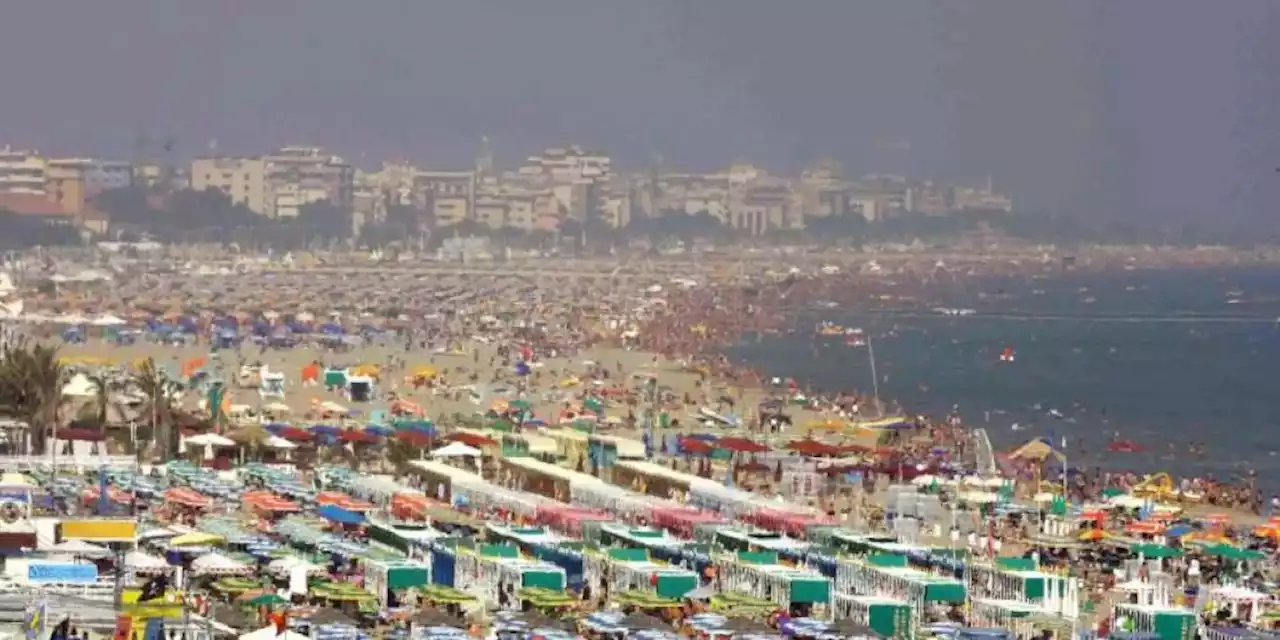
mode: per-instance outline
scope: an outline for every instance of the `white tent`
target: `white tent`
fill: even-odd
[[[276,640],[278,632],[275,625],[269,625],[260,629],[239,636],[239,640]]]
[[[109,550],[103,547],[87,542],[80,540],[68,540],[47,549],[47,552],[51,554],[64,554],[94,559],[104,558],[112,554]]]
[[[288,450],[296,449],[297,445],[284,438],[273,435],[267,438],[261,445],[269,449]]]
[[[235,441],[215,433],[206,433],[190,437],[185,440],[186,444],[193,446],[203,446],[232,447],[238,445]]]
[[[58,316],[54,319],[55,323],[69,325],[81,325],[86,324],[90,321],[89,318],[77,313],[71,313]]]
[[[0,487],[11,490],[33,490],[38,488],[38,485],[32,482],[28,477],[21,473],[13,472],[7,472],[0,475]]]
[[[431,452],[430,456],[438,458],[473,457],[482,455],[481,451],[464,443],[455,441],[443,447],[437,449]]]
[[[245,574],[250,571],[249,566],[216,552],[203,555],[195,559],[192,563],[192,575],[232,575]]]
[[[167,569],[168,565],[166,561],[160,558],[151,555],[136,551],[127,553],[124,560],[126,568],[136,571],[154,571]]]
[[[88,376],[82,373],[77,373],[62,387],[62,396],[84,397],[97,396],[97,385],[91,381]]]
[[[110,327],[119,326],[127,324],[126,320],[110,314],[105,314],[95,319],[90,323],[94,326],[101,327]]]
[[[325,568],[302,559],[295,556],[288,556],[272,561],[268,566],[268,571],[277,575],[288,574],[294,570],[300,568],[305,568],[308,573],[323,573]]]
[[[272,402],[263,406],[262,409],[265,412],[280,414],[290,413],[292,411],[289,406],[281,402]]]

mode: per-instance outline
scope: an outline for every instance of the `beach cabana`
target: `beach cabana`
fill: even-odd
[[[598,585],[605,576],[609,576],[609,589],[611,593],[622,593],[634,591],[653,593],[662,598],[679,599],[696,589],[699,583],[698,574],[671,564],[652,562],[646,550],[635,548],[615,548],[601,551],[583,551],[583,577],[588,584]]]
[[[835,595],[833,616],[835,620],[850,620],[858,624],[865,625],[885,638],[908,638],[915,637],[913,623],[916,618],[909,603],[904,601],[874,596],[856,595],[840,593]]]
[[[966,583],[971,597],[1001,602],[1013,602],[1026,604],[1040,613],[1057,616],[1062,615],[1076,616],[1079,612],[1080,583],[1078,579],[1069,576],[1038,571],[1031,561],[1020,562],[1020,558],[1008,559],[999,559],[998,564],[988,564],[968,563],[965,568]]]
[[[836,584],[838,592],[879,596],[909,603],[914,615],[919,616],[930,603],[965,603],[967,596],[965,583],[908,567],[906,556],[892,554],[868,556],[865,560],[852,562],[841,559],[838,563],[836,573]],[[912,626],[917,626],[920,621],[915,619]]]
[[[793,604],[831,605],[833,592],[831,580],[817,573],[779,564],[777,553],[744,551],[734,555],[719,555],[712,560],[725,588],[775,602],[783,607],[788,607]]]
[[[415,561],[390,561],[370,560],[365,563],[365,588],[376,596],[380,604],[384,608],[390,606],[392,594],[402,593],[410,589],[421,589],[431,585],[431,567],[427,563]]]
[[[1156,634],[1163,640],[1181,640],[1195,637],[1198,624],[1198,618],[1194,610],[1184,608],[1126,604],[1117,602],[1113,611],[1113,629],[1115,618],[1125,617],[1132,621],[1134,632]]]
[[[472,548],[461,545],[452,546],[436,544],[432,547],[432,583],[455,587],[488,602],[499,602],[498,590],[533,588],[542,588],[560,592],[566,588],[567,581],[564,569],[551,563],[521,559],[515,546],[487,544]],[[519,603],[509,601],[508,607],[517,608]]]

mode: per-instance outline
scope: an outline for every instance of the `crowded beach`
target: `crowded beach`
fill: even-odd
[[[99,277],[66,277],[53,286],[16,286],[7,295],[0,393],[28,384],[37,345],[56,346],[53,401],[2,422],[5,614],[15,633],[61,628],[64,637],[150,637],[158,628],[181,637],[823,638],[886,637],[1252,637],[1266,634],[1280,616],[1273,573],[1280,518],[1269,519],[1255,489],[1166,476],[1071,469],[1053,443],[1038,439],[1001,452],[959,416],[915,416],[866,390],[820,391],[751,370],[720,355],[720,349],[748,334],[794,331],[791,311],[817,300],[850,306],[885,287],[882,269],[823,261],[776,269],[760,263],[675,263],[623,270],[551,265],[546,275],[334,268],[193,269],[161,276],[127,264]]]

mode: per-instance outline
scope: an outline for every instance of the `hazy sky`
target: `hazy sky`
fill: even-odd
[[[851,172],[887,170],[946,180],[982,180],[988,173],[1023,204],[1099,218],[1280,224],[1280,0],[449,0],[110,0],[16,0],[5,5],[0,27],[0,141],[56,153],[129,157],[140,126],[155,135],[174,134],[181,158],[201,153],[214,138],[223,151],[253,153],[286,143],[321,143],[363,165],[397,156],[444,168],[470,166],[482,135],[491,137],[500,162],[509,165],[541,147],[573,142],[610,150],[624,166],[645,166],[659,153],[670,167],[709,169],[741,157],[784,172],[820,155],[839,158]]]

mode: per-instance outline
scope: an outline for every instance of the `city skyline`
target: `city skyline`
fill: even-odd
[[[0,55],[15,61],[0,77],[13,87],[0,118],[0,140],[58,155],[131,158],[140,132],[155,141],[171,138],[180,158],[198,154],[215,138],[220,149],[239,154],[257,152],[270,142],[317,141],[339,150],[358,166],[367,159],[401,157],[426,166],[445,166],[450,158],[469,157],[486,134],[504,165],[532,150],[574,141],[607,149],[622,166],[645,166],[654,155],[692,171],[711,171],[726,158],[746,158],[777,173],[798,172],[811,158],[835,157],[853,174],[882,171],[948,182],[980,182],[989,174],[1029,209],[1068,213],[1095,222],[1270,224],[1280,188],[1272,170],[1280,153],[1280,87],[1269,62],[1280,58],[1280,6],[1266,0],[1242,0],[1221,6],[1188,0],[952,3],[872,2],[796,7],[656,0],[646,3],[391,3],[381,6],[275,4],[248,9],[239,3],[152,3],[134,0],[94,6],[54,0],[12,7],[0,31]]]
[[[443,169],[385,160],[376,171],[361,171],[332,150],[309,146],[288,146],[248,156],[205,155],[180,164],[172,156],[162,165],[89,158],[53,158],[10,146],[0,147],[0,208],[17,214],[74,222],[99,234],[107,233],[113,222],[95,200],[106,192],[142,184],[158,197],[186,189],[218,192],[254,214],[269,219],[298,219],[309,204],[328,202],[350,218],[353,234],[366,225],[384,222],[393,208],[409,208],[434,228],[449,228],[469,221],[477,229],[531,231],[559,229],[569,222],[602,224],[619,230],[638,218],[662,218],[671,214],[708,215],[722,226],[753,235],[806,228],[809,221],[829,217],[857,217],[871,223],[913,214],[936,217],[971,211],[1013,212],[1013,201],[993,188],[990,178],[982,185],[956,185],[885,174],[847,175],[841,163],[828,159],[813,161],[800,174],[777,174],[743,160],[728,160],[714,172],[695,172],[658,164],[632,169],[618,166],[607,152],[570,145],[539,150],[511,167],[498,165],[484,144],[471,162],[458,161]]]

